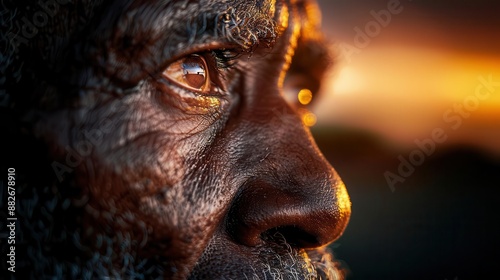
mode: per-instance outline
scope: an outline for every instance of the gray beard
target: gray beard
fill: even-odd
[[[276,280],[295,279],[300,280],[304,279],[311,280],[315,279],[330,280],[339,280],[344,279],[344,272],[339,266],[337,262],[333,261],[332,255],[322,250],[315,250],[317,251],[301,252],[303,253],[295,252],[291,253],[287,256],[287,260],[283,260],[283,258],[277,258],[272,267],[268,262],[263,272],[264,279]],[[248,279],[262,279],[257,275],[253,275],[252,277],[248,277]]]
[[[327,247],[311,250],[296,250],[291,247],[282,236],[275,237],[280,234],[274,234],[274,240],[282,248],[276,253],[265,253],[262,259],[264,266],[261,276],[255,274],[245,279],[288,280],[314,280],[318,279],[327,280],[343,280],[345,274],[338,262],[334,261],[331,251]]]

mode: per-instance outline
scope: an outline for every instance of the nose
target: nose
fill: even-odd
[[[239,243],[249,246],[255,246],[266,241],[266,237],[273,236],[277,233],[281,234],[289,245],[296,248],[316,248],[332,242],[342,234],[349,220],[351,204],[344,184],[335,172],[326,162],[312,174],[306,170],[288,170],[289,173],[274,174],[277,176],[266,176],[248,181],[242,186],[231,207],[227,221],[227,225],[231,234]],[[318,167],[313,164],[313,168]]]
[[[238,243],[249,246],[254,246],[271,241],[268,237],[273,236],[278,232],[292,247],[305,249],[321,247],[336,240],[345,230],[351,214],[351,204],[345,185],[333,168],[318,149],[308,129],[304,127],[298,115],[291,109],[280,95],[270,93],[264,98],[249,98],[240,109],[238,117],[234,118],[229,135],[235,135],[233,139],[253,139],[249,141],[239,141],[231,156],[237,161],[232,167],[239,173],[249,176],[241,184],[231,203],[225,222],[228,233]],[[257,86],[255,96],[265,91]],[[283,113],[275,117],[273,109]]]

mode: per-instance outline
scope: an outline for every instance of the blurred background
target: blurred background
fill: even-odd
[[[500,4],[493,1],[367,0],[319,0],[324,31],[337,60],[322,86],[320,99],[313,109],[318,122],[311,128],[318,145],[346,183],[353,204],[351,221],[343,236],[332,245],[335,254],[348,271],[348,279],[480,279],[487,276],[499,277],[497,267],[500,262],[500,110]]]

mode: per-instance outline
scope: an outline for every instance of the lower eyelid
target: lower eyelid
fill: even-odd
[[[207,114],[220,112],[224,104],[228,103],[227,95],[223,92],[205,94],[201,94],[184,88],[175,84],[171,81],[166,79],[161,79],[155,83],[159,92],[159,100],[161,103],[176,107],[187,113],[194,114]]]

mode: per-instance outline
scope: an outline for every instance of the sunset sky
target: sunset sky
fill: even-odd
[[[322,100],[315,109],[318,116],[318,127],[346,126],[371,131],[397,146],[412,148],[415,140],[430,137],[434,128],[442,128],[448,136],[445,145],[462,144],[473,145],[500,156],[500,5],[492,1],[410,1],[378,0],[374,1],[322,0],[320,4],[323,18],[323,27],[337,60],[322,89]]]

